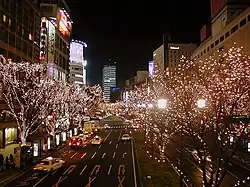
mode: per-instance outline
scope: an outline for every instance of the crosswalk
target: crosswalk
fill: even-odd
[[[139,127],[134,127],[130,125],[128,126],[124,125],[121,125],[117,126],[111,126],[108,128],[106,128],[106,130],[111,129],[136,129]]]

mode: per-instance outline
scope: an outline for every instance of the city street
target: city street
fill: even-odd
[[[88,145],[81,149],[72,149],[67,146],[55,154],[54,157],[60,157],[66,162],[63,168],[47,173],[32,171],[26,173],[10,183],[5,187],[24,186],[31,186],[35,187],[42,186],[51,186],[55,187],[59,186],[63,186],[67,187],[72,186],[83,186],[90,187],[94,186],[121,187],[125,186],[130,187],[136,186],[135,183],[136,168],[134,168],[131,141],[125,142],[120,141],[121,136],[128,131],[124,128],[113,128],[102,132],[104,135],[104,140],[103,144],[95,146],[93,145]]]

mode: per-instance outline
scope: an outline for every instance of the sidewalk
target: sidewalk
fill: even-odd
[[[46,152],[48,153],[42,153],[42,156],[40,157],[38,157],[33,160],[33,164],[31,164],[25,168],[19,169],[21,168],[12,168],[8,169],[3,172],[0,172],[0,187],[1,187],[7,184],[11,181],[20,176],[31,169],[36,163],[45,158],[51,156],[55,153],[61,149],[62,149],[66,146],[64,145],[62,145],[57,148],[58,149],[51,151]]]
[[[0,149],[0,153],[3,154],[4,158],[7,156],[9,157],[10,154],[14,155],[14,148],[19,147],[19,144],[9,144],[11,145],[7,145],[4,149]]]

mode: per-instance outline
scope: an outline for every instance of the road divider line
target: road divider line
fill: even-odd
[[[113,158],[115,158],[116,152],[113,153]]]
[[[84,153],[81,157],[82,160],[86,155],[88,153]]]
[[[54,175],[58,170],[58,169],[54,171],[53,171],[52,175]]]
[[[238,165],[249,171],[250,171],[250,169],[241,164],[236,161],[232,159],[231,158],[231,162],[233,162]]]
[[[116,144],[116,149],[118,146],[118,144]]]
[[[109,166],[108,174],[109,176],[112,168],[112,165]]]
[[[107,139],[110,135],[112,131],[111,129],[109,133],[104,140],[105,142]]]
[[[95,157],[96,153],[96,152],[92,155],[91,159],[93,159]]]
[[[106,151],[105,153],[103,153],[102,157],[103,159],[106,154]]]
[[[77,152],[71,156],[70,159],[71,159],[78,154],[77,153]]]
[[[137,180],[136,176],[135,163],[134,152],[134,148],[133,141],[131,138],[131,142],[132,156],[133,169],[134,177],[134,186],[137,187]]]
[[[113,142],[111,141],[108,143],[111,144]]]
[[[203,173],[202,169],[201,169],[194,163],[188,158],[186,159],[201,172],[201,175],[203,175]],[[205,173],[207,178],[210,180],[210,176],[206,173],[208,172]]]
[[[46,175],[41,179],[34,185],[32,186],[35,187],[43,181],[49,174]]]
[[[118,138],[118,141],[120,141],[122,132],[122,128],[121,130]]]
[[[91,174],[92,176],[93,174],[97,175],[97,174],[100,170],[100,165],[95,165],[95,166],[92,171]]]
[[[83,175],[81,174],[86,170],[87,166],[86,164],[85,166],[82,170],[79,175]]]
[[[97,148],[101,148],[102,147],[102,143],[101,145]]]

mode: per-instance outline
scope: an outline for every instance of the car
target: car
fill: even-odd
[[[82,147],[86,145],[86,137],[82,135],[77,135],[79,136],[75,136],[71,137],[69,144],[70,147],[73,148],[78,148]]]
[[[193,150],[191,153],[195,160],[199,163],[201,163],[201,160],[198,154],[197,150]],[[204,155],[205,157],[204,152],[203,150],[199,150],[199,151],[201,155],[201,157],[204,161]],[[206,160],[207,162],[211,162],[211,157],[208,155],[206,155]]]
[[[110,126],[107,124],[105,124],[103,128],[106,129],[110,129]]]
[[[99,145],[104,142],[103,141],[103,140],[100,136],[96,136],[92,139],[91,144],[94,145]]]
[[[121,139],[121,140],[126,141],[131,140],[131,136],[130,138],[129,134],[123,134],[122,138]]]
[[[64,161],[59,158],[47,157],[47,158],[40,161],[40,163],[39,163],[32,169],[38,171],[42,171],[49,172],[60,168],[64,165],[65,161]]]

